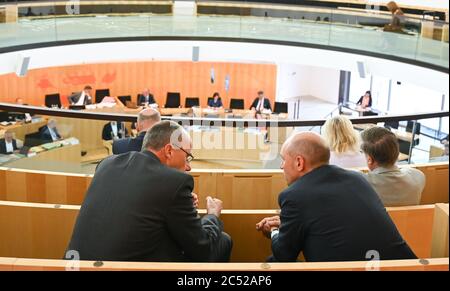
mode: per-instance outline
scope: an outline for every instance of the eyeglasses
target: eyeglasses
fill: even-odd
[[[186,155],[186,160],[189,164],[194,158],[194,157],[190,152],[189,154],[186,150],[179,146],[175,145],[172,145],[183,151]]]

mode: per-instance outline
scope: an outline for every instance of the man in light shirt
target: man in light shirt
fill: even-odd
[[[62,138],[58,131],[56,127],[56,121],[52,119],[51,118],[48,122],[47,126],[44,127],[41,131],[41,139],[45,141],[57,141],[62,139]]]
[[[104,125],[102,132],[102,139],[105,140],[115,140],[124,138],[127,136],[128,132],[123,122],[112,121]]]
[[[9,131],[6,131],[3,139],[0,139],[0,154],[11,154],[18,150],[19,148],[17,144],[17,142],[13,137],[13,133]]]
[[[421,197],[425,184],[425,175],[420,171],[411,167],[406,167],[400,168],[396,166],[399,153],[399,146],[397,138],[392,132],[385,128],[381,127],[373,127],[363,131],[361,135],[363,143],[361,147],[366,157],[368,167],[370,171],[365,177],[375,190],[385,206],[399,206],[416,205],[420,204]]]
[[[68,97],[69,103],[72,105],[83,105],[92,104],[92,95],[91,97],[92,87],[88,85],[84,87],[83,91],[73,94],[72,95]]]

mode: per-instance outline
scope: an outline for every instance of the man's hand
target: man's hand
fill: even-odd
[[[206,200],[207,200],[207,206],[206,206],[208,215],[209,214],[212,214],[218,217],[220,216],[222,208],[223,208],[223,204],[221,200],[208,196]]]
[[[192,194],[191,192],[192,196],[194,208],[198,208],[199,203],[198,196],[198,195],[192,192]]]
[[[278,229],[280,225],[280,220],[279,216],[275,216],[271,217],[268,217],[263,219],[263,220],[256,224],[256,228],[257,230],[262,232],[266,237],[270,238],[271,231],[274,229]]]

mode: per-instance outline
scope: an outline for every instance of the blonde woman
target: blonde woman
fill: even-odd
[[[329,163],[335,165],[346,168],[355,167],[363,167],[367,166],[364,154],[360,150],[359,134],[353,129],[351,121],[346,116],[339,115],[327,120],[322,129],[322,134],[330,149],[331,154]]]

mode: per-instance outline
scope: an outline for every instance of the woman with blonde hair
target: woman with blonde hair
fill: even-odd
[[[331,155],[330,156],[330,164],[336,165],[342,167],[363,167],[367,166],[364,155],[360,150],[360,145],[359,136],[356,131],[355,131],[351,122],[347,117],[340,115],[327,120],[322,129],[322,134],[327,143],[330,148]]]

